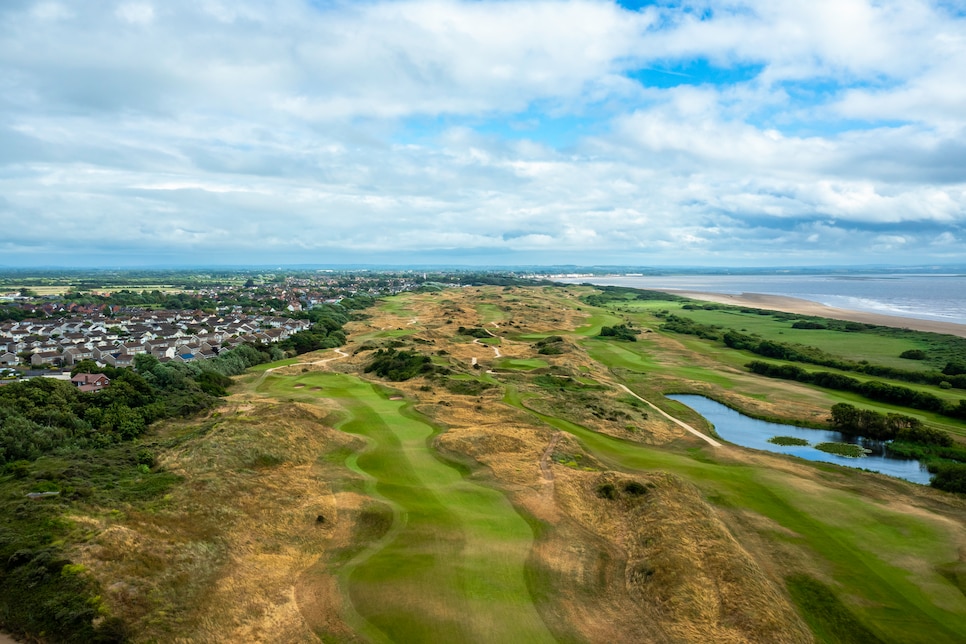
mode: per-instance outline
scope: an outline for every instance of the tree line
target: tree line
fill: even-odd
[[[956,403],[950,403],[931,393],[878,381],[864,381],[840,374],[821,371],[817,372],[810,372],[796,365],[784,364],[774,364],[761,361],[753,361],[745,365],[748,369],[757,374],[780,379],[793,380],[826,388],[857,393],[873,400],[937,413],[966,421],[966,399],[961,399]]]
[[[724,331],[719,326],[702,324],[683,316],[668,314],[660,329],[679,333],[693,335],[706,339],[721,342],[729,348],[748,351],[764,357],[821,366],[878,377],[920,384],[927,384],[966,389],[966,366],[956,361],[949,361],[942,371],[916,371],[846,360],[833,356],[816,347],[771,341],[730,329]]]
[[[843,433],[888,442],[885,449],[894,456],[919,459],[933,475],[930,484],[934,487],[948,491],[966,493],[966,450],[954,444],[952,437],[944,431],[923,426],[920,420],[912,417],[891,413],[884,414],[873,410],[861,409],[846,403],[838,403],[831,408],[831,427]]]

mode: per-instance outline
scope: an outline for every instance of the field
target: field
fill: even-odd
[[[176,286],[160,284],[113,284],[108,286],[86,289],[98,294],[105,295],[124,290],[129,290],[133,292],[150,291],[158,290],[163,293],[180,293],[185,291],[181,288]],[[0,286],[1,291],[18,291],[22,288],[26,288],[40,296],[64,295],[76,287],[69,283],[50,285],[34,285],[16,283]]]
[[[103,588],[104,611],[131,624],[135,641],[233,641],[566,642],[957,642],[966,628],[966,501],[960,496],[867,472],[707,442],[656,411],[650,403],[707,437],[714,432],[705,420],[664,393],[705,394],[753,416],[822,425],[832,404],[855,396],[754,375],[743,367],[750,356],[701,339],[662,331],[660,310],[681,311],[677,302],[629,302],[600,309],[579,300],[590,288],[468,288],[391,297],[350,325],[344,353],[324,352],[265,366],[240,377],[223,407],[206,419],[164,426],[151,439],[167,481],[163,496],[73,507],[74,557]],[[826,331],[790,330],[790,322],[750,313],[739,325],[764,337],[822,344],[822,349],[880,363],[915,344],[900,337],[845,343]],[[431,356],[432,371],[403,382],[387,382],[363,372],[378,347]],[[641,331],[635,343],[597,337],[602,327],[625,323]],[[499,343],[474,342],[456,332],[459,327],[490,330]],[[961,422],[919,413],[927,425],[966,434]],[[686,310],[708,324],[722,324],[724,312]],[[556,352],[538,353],[547,337]]]

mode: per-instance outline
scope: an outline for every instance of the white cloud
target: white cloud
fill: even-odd
[[[469,2],[423,1],[313,4],[302,0],[125,2],[99,0],[74,13],[66,3],[32,2],[0,10],[0,221],[16,248],[185,248],[245,253],[291,248],[308,254],[336,246],[378,252],[471,248],[586,256],[591,263],[643,253],[678,261],[746,258],[841,257],[854,261],[953,251],[966,221],[966,98],[958,72],[965,67],[964,21],[920,1],[712,2],[710,20],[668,6],[630,13],[606,1]],[[735,79],[692,84],[696,68],[676,66],[700,59],[719,66],[759,65]],[[640,68],[667,69],[690,83],[668,88],[642,85],[623,73]]]
[[[153,5],[142,2],[125,2],[118,5],[115,14],[120,20],[133,24],[145,25],[152,22],[155,16]]]

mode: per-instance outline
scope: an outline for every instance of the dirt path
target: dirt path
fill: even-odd
[[[494,346],[489,347],[494,351],[494,358],[498,358],[503,357],[498,347]],[[478,344],[482,345],[483,343],[478,338],[473,340],[474,344]],[[476,364],[476,358],[473,358],[473,364]],[[492,337],[497,337],[496,335]]]
[[[550,464],[550,459],[553,451],[559,441],[561,436],[561,432],[556,432],[552,437],[548,445],[542,455],[540,461],[540,468],[544,478],[549,481],[554,481],[554,474]]]
[[[617,384],[622,390],[640,400],[669,420],[683,428],[687,431],[700,438],[712,446],[718,448],[722,447],[721,443],[702,433],[689,425],[665,412],[649,401],[643,398],[629,389],[626,385]]]
[[[277,370],[289,367],[303,365],[321,365],[332,361],[350,357],[350,355],[339,348],[334,348],[333,351],[339,355],[336,356],[314,361],[297,362],[267,369],[263,371],[261,376],[255,384],[255,387],[262,384],[268,374]]]

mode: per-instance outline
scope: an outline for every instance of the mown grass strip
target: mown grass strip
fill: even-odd
[[[456,467],[441,460],[428,444],[436,430],[403,401],[393,400],[369,383],[348,375],[313,373],[272,381],[272,390],[282,396],[322,387],[315,395],[337,401],[348,413],[338,428],[366,438],[370,446],[355,459],[354,466],[371,478],[377,495],[399,510],[394,531],[380,546],[351,561],[341,575],[356,612],[371,626],[360,628],[372,639],[413,642],[442,641],[508,641],[547,642],[554,641],[533,605],[524,570],[534,536],[531,528],[499,491],[468,481]]]
[[[522,394],[508,387],[504,401],[577,438],[595,458],[618,470],[666,470],[682,476],[696,484],[706,496],[730,507],[745,508],[767,517],[792,532],[801,546],[823,560],[842,587],[840,596],[855,598],[849,609],[864,626],[885,642],[959,642],[966,619],[966,597],[938,570],[958,559],[958,538],[949,527],[881,506],[847,490],[796,484],[796,479],[783,472],[746,465],[720,463],[712,459],[651,448],[598,433],[566,420],[537,413],[525,406]],[[902,562],[914,562],[914,571],[900,566]]]

